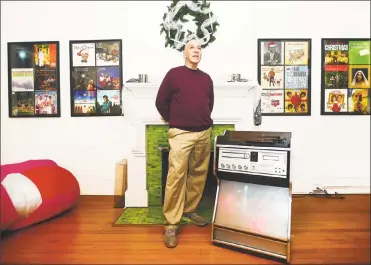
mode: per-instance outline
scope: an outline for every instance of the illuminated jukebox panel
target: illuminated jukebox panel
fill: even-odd
[[[283,132],[225,131],[224,135],[217,136],[215,140],[214,171],[218,184],[212,226],[212,242],[217,244],[235,247],[272,257],[290,261],[291,207],[290,162],[290,155],[291,133]]]

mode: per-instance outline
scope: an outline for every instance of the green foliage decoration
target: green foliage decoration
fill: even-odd
[[[216,40],[215,34],[219,25],[213,13],[210,9],[210,4],[207,0],[197,1],[185,1],[173,0],[168,8],[168,12],[163,14],[163,21],[160,25],[161,28],[160,33],[165,35],[165,47],[169,47],[175,49],[180,52],[184,51],[185,44],[191,37],[194,33],[187,29],[187,35],[182,29],[182,23],[186,23],[190,21],[185,18],[188,15],[194,18],[192,20],[196,24],[197,30],[195,33],[198,39],[203,43],[201,48],[205,48],[207,47]],[[186,2],[192,2],[195,5],[189,6]],[[209,33],[205,35],[205,30]],[[179,37],[176,36],[179,31]],[[205,27],[202,27],[203,23]],[[209,34],[209,40],[207,40]]]

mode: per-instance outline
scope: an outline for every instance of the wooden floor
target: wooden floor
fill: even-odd
[[[174,249],[167,249],[163,243],[163,228],[159,226],[124,226],[116,227],[111,226],[122,210],[112,208],[112,197],[98,196],[82,196],[77,208],[59,217],[35,226],[13,233],[3,235],[0,245],[0,264],[10,263],[67,264],[205,264],[281,264],[278,262],[215,246],[210,243],[210,227],[200,228],[189,225],[183,229],[178,247]],[[370,264],[370,195],[348,195],[344,200],[309,197],[294,198],[293,203],[292,226],[292,264]]]

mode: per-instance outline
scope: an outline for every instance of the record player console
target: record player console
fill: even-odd
[[[291,133],[285,132],[230,131],[226,131],[215,138],[214,153],[214,173],[218,182],[212,225],[212,243],[232,246],[268,256],[290,261],[291,201],[290,166]]]

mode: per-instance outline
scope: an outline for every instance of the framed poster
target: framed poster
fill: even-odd
[[[322,40],[321,51],[321,67],[322,71],[321,76],[321,115],[370,115],[370,39],[339,39],[327,38]]]
[[[71,117],[100,116],[122,116],[122,61],[122,40],[116,39],[110,40],[88,40],[70,41],[70,75]]]
[[[311,39],[258,39],[258,81],[262,88],[261,105],[262,116],[311,116]]]
[[[9,117],[13,118],[18,117],[28,117],[32,118],[41,117],[60,117],[60,94],[59,41],[51,41],[49,42],[12,42],[8,43],[8,95]]]

